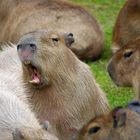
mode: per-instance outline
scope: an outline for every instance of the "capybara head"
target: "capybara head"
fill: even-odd
[[[74,41],[73,35],[74,34],[70,33],[61,34],[54,31],[39,30],[27,34],[22,37],[19,42],[17,46],[18,54],[23,64],[23,70],[26,74],[26,81],[30,82],[32,86],[33,85],[38,87],[42,86],[47,85],[51,82],[51,80],[58,71],[60,72],[59,69],[62,69],[64,64],[71,65],[70,63],[71,59],[69,57],[70,49],[68,48]],[[69,67],[65,66],[67,67],[64,66],[66,69]]]
[[[137,39],[129,43],[121,49],[114,54],[110,60],[107,68],[110,76],[116,85],[121,86],[131,86],[133,85],[133,81],[138,67],[139,67],[140,61],[140,38]]]
[[[126,129],[127,127],[131,127],[133,126],[129,126],[128,122],[134,120],[129,120],[128,114],[129,115],[135,115],[139,118],[139,115],[137,116],[137,113],[133,112],[131,113],[129,110],[121,108],[122,107],[117,107],[112,111],[104,116],[98,117],[92,120],[86,125],[85,125],[79,133],[76,139],[76,140],[132,140],[133,138],[131,139],[131,135],[128,130],[130,128]],[[127,135],[125,138],[125,131]],[[136,129],[135,131],[137,131]],[[126,132],[127,131],[129,132]]]

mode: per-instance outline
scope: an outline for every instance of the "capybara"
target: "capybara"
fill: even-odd
[[[114,54],[110,60],[109,64],[108,65],[108,71],[110,76],[116,85],[121,86],[131,86],[133,87],[138,99],[140,99],[140,75],[139,77],[140,69],[140,38],[135,39],[137,40],[132,41],[126,45],[121,49]]]
[[[118,16],[115,26],[113,30],[112,49],[113,53],[114,53],[118,50],[123,47],[129,42],[135,39],[140,36],[140,0],[127,0],[125,4],[121,10]]]
[[[95,118],[88,123],[88,124],[84,126],[75,139],[76,140],[139,140],[140,138],[140,118],[139,114],[126,108],[116,107],[114,110],[107,114],[100,117]]]
[[[10,90],[5,87],[8,85],[1,85],[0,90],[0,140],[58,140],[58,139],[43,129],[40,125],[34,114],[29,110],[29,106],[19,99],[14,93],[15,91]],[[2,74],[0,74],[2,81]],[[1,81],[0,83],[2,83]]]
[[[52,126],[57,132],[57,136],[62,140],[66,140],[70,138],[74,130],[80,128],[92,118],[108,112],[109,108],[108,102],[106,97],[104,93],[96,83],[88,66],[79,60],[74,54],[66,45],[71,46],[74,41],[74,35],[68,33],[62,34],[56,31],[39,30],[30,33],[23,36],[18,43],[17,48],[19,57],[22,63],[23,73],[22,78],[25,85],[29,93],[30,101],[33,107],[33,111],[36,112],[38,117],[41,122],[48,120]],[[12,53],[9,51],[10,55]]]
[[[61,32],[70,32],[74,34],[75,36],[75,41],[70,47],[71,50],[81,59],[89,59],[94,60],[98,58],[101,54],[103,46],[103,35],[99,24],[93,16],[89,14],[86,10],[79,6],[70,3],[65,1],[57,0],[0,0],[0,28],[1,32],[0,37],[0,42],[6,42],[10,41],[13,43],[17,43],[17,42],[22,35],[29,32],[40,29],[47,29],[51,30],[54,29]]]

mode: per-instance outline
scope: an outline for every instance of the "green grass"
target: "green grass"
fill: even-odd
[[[134,94],[131,88],[123,88],[115,86],[111,79],[110,78],[106,70],[107,63],[111,56],[111,48],[112,30],[115,23],[116,18],[119,12],[119,11],[125,2],[125,0],[70,0],[85,7],[91,14],[95,16],[100,23],[102,27],[104,33],[105,39],[105,44],[103,53],[100,59],[101,60],[99,60],[95,62],[87,62],[91,68],[95,77],[97,81],[105,92],[106,92],[111,107],[119,106],[123,106],[125,105],[134,98]]]

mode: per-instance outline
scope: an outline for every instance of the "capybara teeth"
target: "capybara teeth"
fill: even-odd
[[[32,80],[30,81],[29,82],[29,83],[34,84],[39,84],[41,82],[38,80]]]
[[[24,64],[28,65],[32,62],[30,60],[26,60],[25,62],[24,60]]]

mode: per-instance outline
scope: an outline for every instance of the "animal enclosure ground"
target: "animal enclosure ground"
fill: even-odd
[[[121,8],[125,2],[125,0],[70,0],[72,1],[82,6],[83,6],[92,14],[97,18],[101,25],[104,33],[105,39],[105,44],[102,56],[101,57],[98,61],[94,62],[88,61],[89,62],[85,62],[90,66],[93,73],[97,81],[105,92],[107,93],[107,96],[112,107],[119,106],[123,106],[125,105],[134,98],[134,93],[132,89],[133,88],[124,88],[115,86],[115,85],[110,78],[106,70],[107,64],[111,56],[111,48],[112,30],[115,23],[116,18]]]

